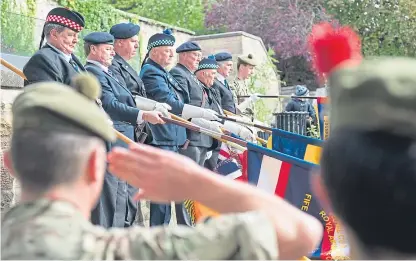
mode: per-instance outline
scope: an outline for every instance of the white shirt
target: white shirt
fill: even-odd
[[[225,85],[225,77],[219,73],[218,72],[216,78],[223,84]]]
[[[72,55],[69,55],[64,53],[60,50],[51,44],[49,43],[46,44],[48,45],[53,49],[63,56],[65,60],[69,63],[69,62],[72,58]]]
[[[87,58],[87,62],[94,64],[100,67],[104,72],[108,73],[108,67],[105,66],[100,63],[100,62],[88,59]],[[142,124],[144,122],[143,117],[143,110],[139,110],[138,116],[136,121],[138,125]]]

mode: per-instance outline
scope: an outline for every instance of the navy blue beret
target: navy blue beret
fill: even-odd
[[[96,44],[113,44],[114,42],[114,37],[110,34],[106,32],[94,32],[89,34],[84,37],[84,41],[89,43]]]
[[[132,37],[138,34],[140,30],[140,26],[132,23],[120,23],[111,27],[110,32],[114,37],[116,39],[127,39]]]
[[[201,51],[201,50],[200,46],[196,43],[191,41],[189,41],[182,44],[176,49],[176,53],[188,52],[193,51]]]
[[[149,38],[147,49],[149,52],[152,48],[156,47],[165,46],[173,46],[175,43],[175,38],[172,34],[172,31],[169,29],[165,29],[162,33],[158,33],[153,35]]]
[[[197,70],[194,72],[206,69],[218,69],[219,67],[219,66],[216,60],[214,55],[211,55],[207,57],[202,59],[199,64]]]
[[[230,53],[226,52],[223,52],[215,54],[215,58],[218,62],[223,61],[231,61],[232,59],[232,55]]]

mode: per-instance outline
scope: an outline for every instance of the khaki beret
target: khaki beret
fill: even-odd
[[[407,137],[416,138],[416,60],[411,58],[391,57],[379,57],[363,60],[358,65],[352,66],[344,66],[337,69],[328,75],[328,82],[330,87],[329,96],[330,94],[331,129],[350,127],[367,131],[373,131],[380,130]]]
[[[60,83],[54,82],[42,82],[27,86],[22,94],[17,96],[12,106],[13,126],[13,132],[25,129],[29,129],[86,135],[99,137],[106,141],[115,141],[115,132],[107,115],[94,101],[70,87]],[[98,94],[101,90],[98,92],[95,90],[89,92]]]
[[[245,56],[239,56],[238,58],[238,62],[241,63],[250,65],[255,66],[257,66],[257,62],[254,58],[252,54],[249,54]]]

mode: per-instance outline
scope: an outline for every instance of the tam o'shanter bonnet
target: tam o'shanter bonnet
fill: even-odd
[[[214,55],[211,55],[207,57],[202,59],[200,62],[196,71],[198,71],[206,69],[218,69],[219,67],[219,66],[216,60]]]
[[[158,33],[153,35],[149,38],[147,49],[149,51],[153,48],[163,46],[173,46],[175,43],[175,38],[172,34],[172,30],[170,29],[165,29],[162,33]]]
[[[63,26],[72,30],[76,32],[78,32],[82,31],[85,26],[85,20],[83,16],[78,12],[70,10],[66,8],[60,7],[58,7],[53,9],[47,14],[46,21],[44,25],[45,26],[48,24],[57,24]],[[39,50],[42,46],[45,35],[43,29],[39,48]]]
[[[365,131],[385,131],[397,135],[406,136],[416,139],[416,59],[401,57],[376,57],[363,59],[361,52],[361,42],[357,34],[348,27],[334,28],[328,23],[315,25],[309,38],[309,44],[313,60],[313,65],[319,76],[325,74],[328,78],[330,104],[330,120],[331,130],[346,128],[352,128]]]

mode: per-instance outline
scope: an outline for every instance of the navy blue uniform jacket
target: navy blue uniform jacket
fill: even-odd
[[[171,113],[181,116],[182,111],[185,103],[189,103],[189,99],[187,93],[180,87],[178,82],[163,68],[158,64],[149,58],[148,58],[140,73],[140,77],[144,83],[147,97],[158,102],[169,104],[172,108]],[[162,146],[180,146],[184,144],[186,140],[186,129],[174,124],[155,125],[149,124],[151,128],[153,136],[152,144]]]
[[[65,59],[62,54],[61,54],[47,44],[46,44],[32,56],[23,68],[23,72],[27,79],[23,82],[25,86],[29,84],[46,81],[53,81],[62,83],[67,85],[71,85],[71,79],[80,72],[85,71],[84,67],[75,55],[71,55],[72,58],[77,65],[78,71],[67,61]]]
[[[233,113],[236,114],[236,107],[231,90],[229,87],[230,86],[226,86],[217,79],[215,79],[213,86],[210,88],[214,88],[219,94],[221,98],[221,104],[223,109]]]

